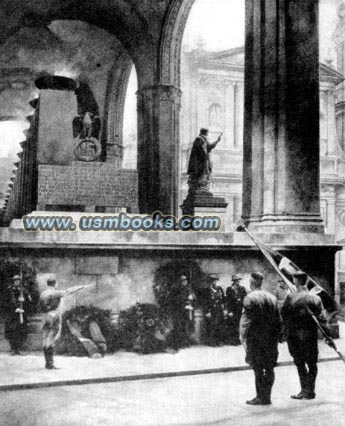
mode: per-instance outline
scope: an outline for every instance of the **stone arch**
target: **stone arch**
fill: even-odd
[[[178,87],[180,86],[180,61],[182,40],[186,23],[190,12],[195,0],[173,0],[171,3],[166,15],[161,36],[159,59],[159,83],[163,85],[172,85]]]
[[[107,84],[106,95],[104,109],[104,126],[102,138],[104,145],[109,144],[116,144],[123,145],[123,131],[124,107],[130,73],[133,65],[133,61],[127,53],[124,51],[117,55],[112,68],[109,73]],[[122,163],[122,152],[121,157],[119,163]],[[107,156],[107,152],[103,152],[104,156]]]
[[[4,5],[0,11],[0,20],[3,30],[0,36],[0,44],[9,37],[25,26],[46,25],[55,20],[80,20],[96,26],[109,32],[117,37],[127,49],[134,48],[138,44],[138,40],[151,40],[150,25],[139,7],[125,0],[116,0],[103,4],[87,3],[82,7],[74,0],[63,2],[59,0],[37,0],[34,4],[22,5],[20,0],[14,0],[11,5]],[[135,28],[135,32],[129,30]]]

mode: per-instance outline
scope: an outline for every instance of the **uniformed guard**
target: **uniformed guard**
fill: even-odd
[[[175,350],[191,345],[188,333],[190,322],[192,321],[191,310],[195,297],[192,300],[193,293],[191,288],[185,275],[181,275],[172,292],[172,296],[171,298],[172,302],[170,307],[172,315],[173,327],[170,336],[171,347]]]
[[[12,282],[7,289],[4,297],[3,308],[5,319],[5,338],[9,341],[12,355],[21,355],[21,351],[28,335],[28,328],[27,309],[32,300],[30,295],[26,288],[23,285],[21,275],[13,275]]]
[[[221,346],[224,342],[225,331],[224,310],[224,294],[223,289],[219,286],[217,286],[217,282],[219,279],[217,275],[211,274],[209,278],[211,282],[210,284],[208,297],[207,302],[205,315],[206,337],[206,343],[211,346]]]
[[[271,404],[271,392],[275,377],[274,370],[278,356],[278,343],[281,332],[281,323],[277,298],[270,293],[262,290],[263,274],[256,272],[251,274],[250,281],[250,285],[251,293],[245,297],[243,311],[240,322],[240,337],[246,352],[246,360],[253,369],[255,374],[256,398],[245,402],[250,405],[267,405]]]
[[[323,312],[323,307],[321,299],[317,295],[309,293],[306,286],[307,280],[307,275],[303,272],[297,272],[293,277],[293,282],[296,287],[297,292],[287,295],[282,308],[281,312],[286,331],[289,350],[292,357],[297,368],[301,386],[301,391],[296,395],[292,395],[291,398],[301,400],[315,398],[315,383],[317,375],[318,345],[318,328],[311,314],[318,320],[321,326],[326,327],[326,319]]]
[[[226,290],[225,303],[225,307],[227,311],[226,323],[227,325],[228,340],[231,345],[240,345],[239,334],[239,325],[243,307],[243,303],[244,299],[247,294],[246,289],[240,285],[242,278],[239,274],[233,274],[232,277],[232,284]]]

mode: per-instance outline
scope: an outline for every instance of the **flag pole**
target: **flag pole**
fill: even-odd
[[[271,265],[283,280],[286,284],[291,292],[295,292],[296,290],[294,285],[288,279],[284,274],[282,274],[271,255],[267,250],[266,252],[266,246],[263,244],[259,243],[249,231],[244,224],[240,224],[240,228],[244,229],[246,233],[247,233],[254,243],[258,248],[264,255]]]

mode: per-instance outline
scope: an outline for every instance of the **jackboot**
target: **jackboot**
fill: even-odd
[[[53,354],[54,356],[54,348],[52,347],[48,347],[50,348],[46,348],[47,358],[48,360],[46,366],[47,369],[57,369],[54,365]]]
[[[48,368],[49,364],[49,360],[48,349],[49,348],[43,347],[43,351],[45,360],[45,368]]]
[[[301,387],[301,391],[297,394],[295,395],[291,395],[292,400],[293,399],[306,399],[305,396],[308,392],[308,374],[304,364],[296,364],[300,382]]]
[[[262,398],[261,398],[264,403],[267,403],[264,405],[270,405],[271,403],[271,394],[274,381],[274,372],[269,372],[267,375],[267,371],[263,379],[262,392]]]
[[[305,399],[314,399],[316,395],[315,392],[315,387],[316,375],[310,372],[309,371],[308,376],[306,382],[306,386]]]

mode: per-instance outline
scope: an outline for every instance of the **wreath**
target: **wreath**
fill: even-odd
[[[160,266],[156,271],[154,279],[153,290],[156,300],[160,307],[168,313],[172,313],[173,309],[175,291],[178,285],[180,285],[180,277],[184,274],[187,278],[190,286],[196,297],[196,302],[197,306],[203,306],[205,297],[209,283],[208,275],[204,273],[196,262],[192,261],[174,261]]]
[[[94,321],[98,324],[107,344],[107,352],[113,352],[119,349],[117,342],[118,342],[117,334],[115,325],[111,322],[111,311],[96,307],[91,305],[87,306],[80,306],[74,307],[64,312],[62,319],[62,331],[61,336],[56,345],[56,353],[77,356],[85,356],[86,352],[85,349],[78,339],[73,336],[68,328],[67,321],[78,323],[82,336],[86,338],[91,339],[89,327],[90,322]]]
[[[164,336],[165,336],[169,327],[169,323],[166,315],[155,304],[141,303],[137,303],[136,305],[126,310],[121,311],[119,315],[117,335],[119,339],[118,345],[125,350],[137,352],[145,354],[159,352],[165,349],[166,347]]]

